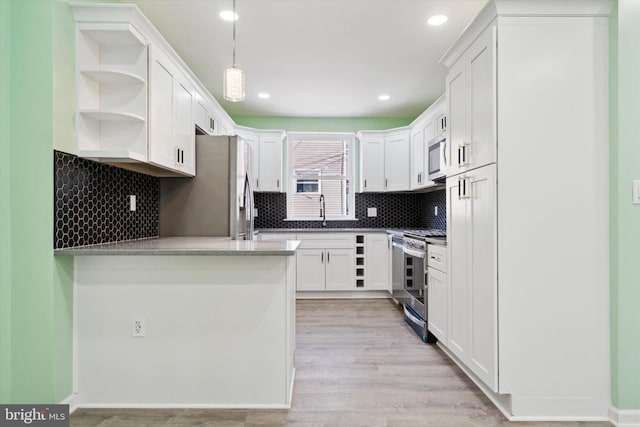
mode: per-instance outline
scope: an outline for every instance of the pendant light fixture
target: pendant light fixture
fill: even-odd
[[[236,1],[233,0],[233,62],[231,67],[226,69],[224,73],[224,90],[223,95],[226,100],[233,102],[243,101],[245,98],[245,79],[244,72],[240,69],[236,67],[236,22],[237,18],[236,11]]]

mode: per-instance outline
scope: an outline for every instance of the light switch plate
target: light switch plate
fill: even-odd
[[[368,208],[367,209],[367,216],[370,217],[377,217],[377,208],[375,207],[370,207]]]
[[[137,206],[136,205],[136,196],[134,195],[130,195],[130,211],[136,211]]]
[[[633,204],[640,204],[640,180],[634,180],[633,183],[633,195],[632,200]]]

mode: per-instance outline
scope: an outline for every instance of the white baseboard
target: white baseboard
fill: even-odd
[[[391,299],[391,296],[388,291],[382,290],[373,290],[369,291],[296,291],[296,299]]]
[[[602,407],[601,399],[595,399],[586,403],[581,400],[568,400],[558,403],[555,398],[550,403],[546,399],[531,401],[525,399],[523,403],[537,409],[536,411],[530,410],[525,411],[535,415],[513,415],[514,408],[516,404],[522,410],[523,399],[514,399],[512,395],[496,393],[492,390],[469,369],[447,348],[439,340],[437,344],[446,355],[451,358],[491,401],[496,407],[509,421],[520,422],[558,422],[585,421],[589,422],[608,421],[606,414],[600,415],[600,411],[593,415],[589,413],[591,407]],[[576,408],[575,413],[581,415],[565,414],[556,409],[564,404],[568,406],[572,405]],[[621,424],[621,427],[640,427],[640,424]],[[640,414],[640,410],[636,413]],[[543,415],[536,415],[540,413]]]
[[[69,406],[69,413],[71,414],[78,408],[76,399],[77,400],[78,395],[77,393],[73,393],[59,403],[60,404],[70,405]]]
[[[513,421],[510,408],[509,395],[500,395],[495,393],[491,390],[472,372],[445,346],[438,340],[437,344],[440,349],[466,374],[491,401],[496,407],[508,420]]]
[[[640,427],[640,410],[624,410],[613,407],[609,407],[609,421],[617,427]]]

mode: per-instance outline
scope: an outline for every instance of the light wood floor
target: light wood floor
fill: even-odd
[[[612,426],[608,423],[510,423],[461,371],[434,345],[424,344],[402,319],[402,314],[390,300],[298,300],[297,305],[297,326],[296,375],[292,407],[288,410],[223,410],[179,409],[156,410],[146,409],[80,409],[71,416],[71,426],[276,426],[411,426],[457,426],[504,426],[512,424],[517,427],[584,426],[595,427]]]

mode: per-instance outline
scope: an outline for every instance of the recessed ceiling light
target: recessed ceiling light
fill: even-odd
[[[445,15],[435,15],[428,18],[427,22],[429,25],[436,26],[441,25],[448,21],[448,17]]]
[[[263,93],[258,93],[258,97],[262,99],[266,99],[270,98],[270,94],[262,92]]]
[[[219,15],[221,19],[231,22],[238,19],[238,14],[233,12],[232,10],[225,10],[219,13]]]
[[[390,99],[390,96],[386,94],[381,94],[383,95],[378,96],[378,99],[382,101],[386,101]]]

